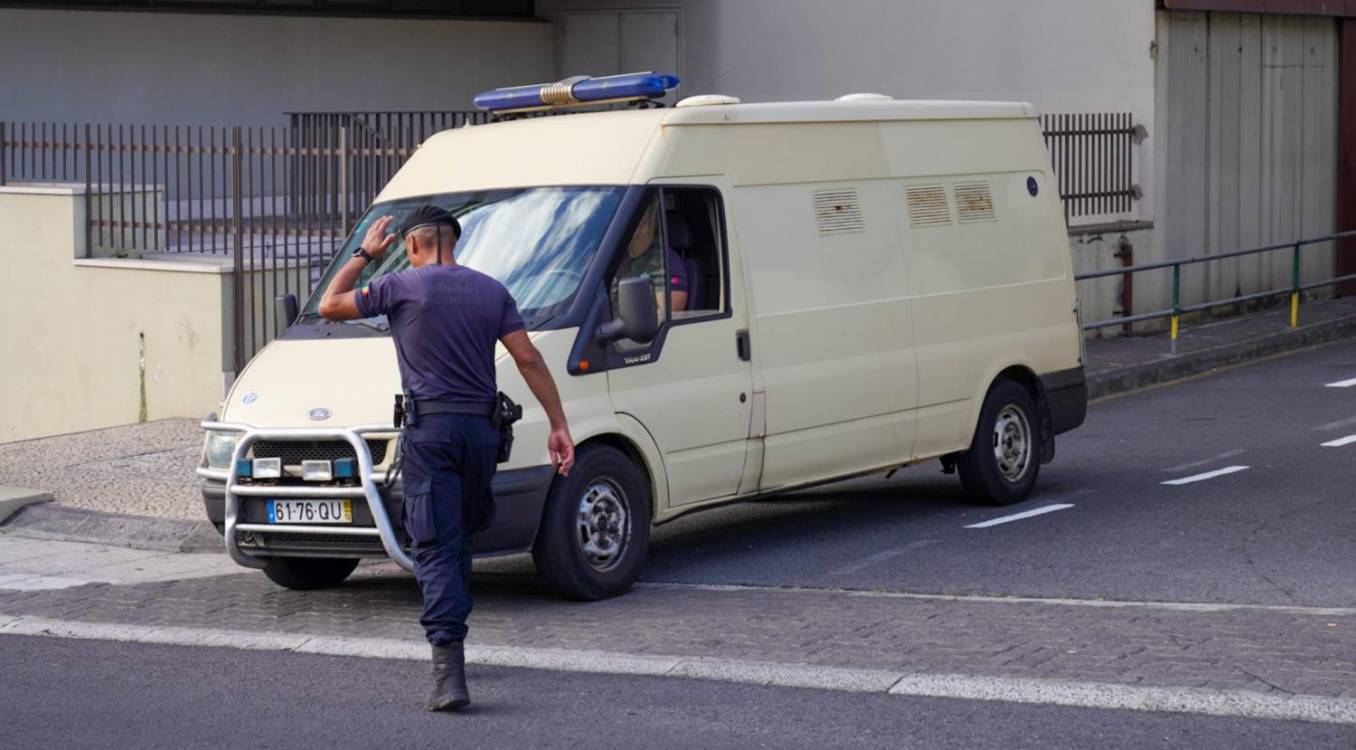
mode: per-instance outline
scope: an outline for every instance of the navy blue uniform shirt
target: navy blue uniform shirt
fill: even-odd
[[[510,333],[526,327],[513,299],[502,284],[490,276],[462,266],[429,265],[379,277],[355,296],[358,310],[365,318],[384,314],[388,318],[397,351],[403,388],[419,399],[455,401],[493,402],[497,395],[494,360],[495,341]]]

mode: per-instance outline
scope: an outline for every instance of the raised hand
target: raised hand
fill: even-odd
[[[385,253],[398,239],[394,233],[388,232],[389,227],[394,220],[394,216],[388,215],[377,219],[368,229],[362,242],[362,249],[375,259],[380,259]]]

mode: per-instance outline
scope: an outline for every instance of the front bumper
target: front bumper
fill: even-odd
[[[413,566],[402,524],[403,494],[399,482],[385,487],[385,475],[375,472],[363,435],[393,430],[388,425],[347,428],[264,429],[241,425],[204,422],[205,429],[241,432],[229,472],[199,469],[206,515],[222,534],[227,553],[242,566],[261,567],[273,556],[348,557],[389,557],[408,570]],[[259,485],[239,482],[234,469],[253,443],[259,440],[345,440],[357,454],[360,483],[356,486],[307,485]],[[472,537],[477,556],[517,553],[532,547],[554,472],[550,465],[497,473],[495,477],[496,515],[491,526]],[[268,524],[267,499],[288,497],[348,498],[353,501],[353,524],[304,526]]]

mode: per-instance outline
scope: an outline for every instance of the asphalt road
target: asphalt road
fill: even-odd
[[[1356,433],[1356,387],[1330,388],[1325,384],[1356,377],[1356,343],[1346,342],[1094,404],[1084,426],[1059,438],[1056,460],[1043,467],[1034,497],[1016,506],[993,508],[966,503],[956,477],[942,475],[937,461],[907,468],[890,480],[870,478],[768,500],[694,514],[657,529],[644,580],[690,583],[834,587],[938,593],[1337,606],[1356,606],[1356,444],[1327,449],[1320,444]],[[1071,504],[1075,507],[981,530],[964,526],[1052,504]],[[1237,465],[1250,468],[1213,479],[1172,487],[1161,482]],[[486,571],[530,573],[530,562],[520,559],[482,565]]]
[[[283,653],[0,636],[0,746],[13,750],[31,748],[404,747],[775,748],[888,747],[1049,748],[1348,748],[1356,744],[1356,729],[1347,726],[1082,709],[987,702],[860,695],[687,680],[478,668],[469,671],[475,704],[463,715],[429,714],[421,709],[427,667],[420,663]]]

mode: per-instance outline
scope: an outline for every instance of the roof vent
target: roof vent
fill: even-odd
[[[895,99],[888,95],[876,93],[867,93],[852,93],[838,97],[835,101],[842,102],[882,101],[892,101]]]
[[[687,107],[727,105],[740,104],[741,100],[736,97],[724,95],[698,95],[685,98],[679,101],[675,106],[680,108]]]

